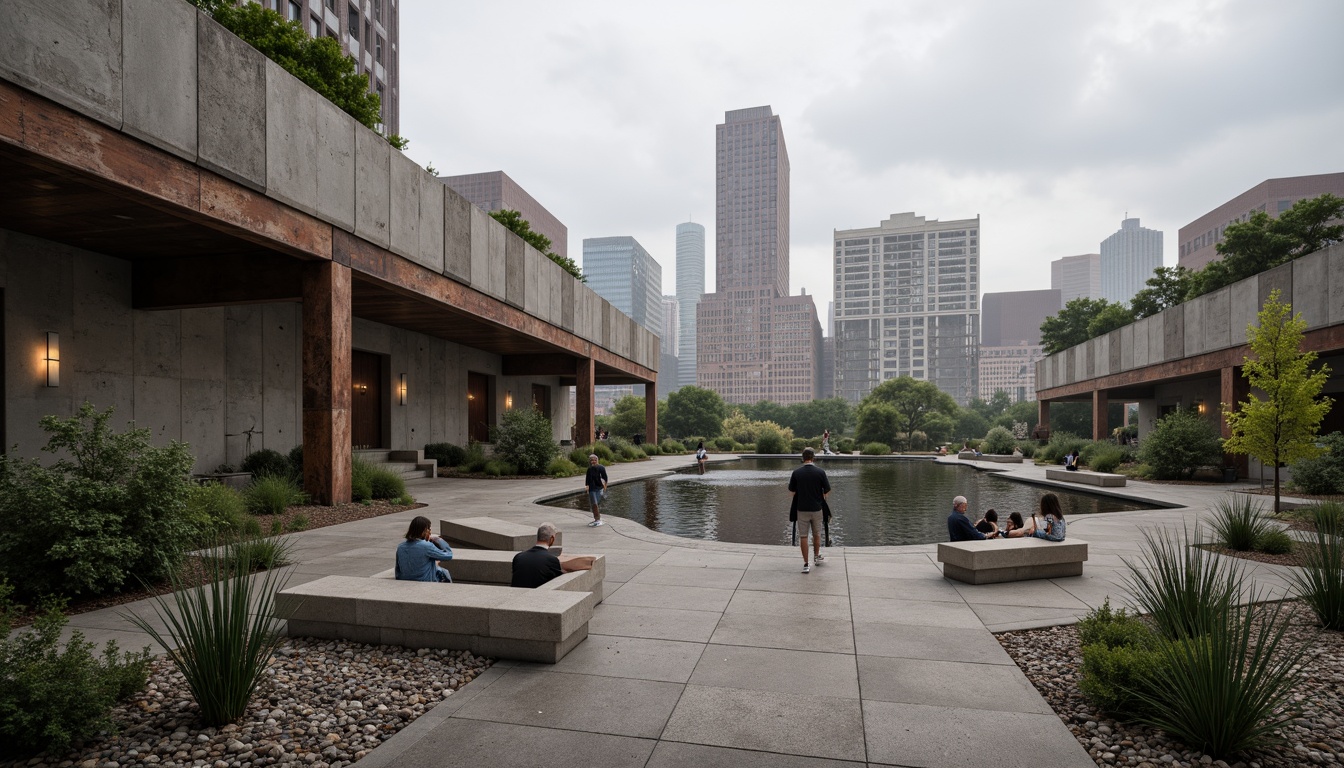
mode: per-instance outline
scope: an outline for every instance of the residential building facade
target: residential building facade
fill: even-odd
[[[1264,181],[1198,218],[1178,231],[1178,264],[1191,270],[1200,269],[1219,258],[1215,247],[1223,238],[1223,233],[1228,225],[1247,221],[1255,212],[1263,212],[1274,218],[1302,199],[1314,198],[1326,193],[1344,197],[1344,172],[1272,179]]]
[[[440,181],[486,212],[505,210],[517,210],[533,231],[540,233],[551,241],[551,250],[559,256],[568,257],[567,238],[567,227],[503,171],[488,172],[444,177],[438,177]]]
[[[676,377],[678,386],[694,385],[696,381],[697,337],[696,309],[705,291],[705,268],[706,242],[704,226],[693,222],[685,222],[676,226],[676,295],[679,307],[679,336],[677,348],[678,366]],[[665,377],[670,377],[673,372],[663,371]]]
[[[1062,293],[1057,289],[1046,290],[988,293],[982,296],[982,334],[978,360],[979,378],[979,397],[987,400],[998,391],[1005,391],[1014,401],[1033,400],[1035,389],[1035,362],[1045,356],[1040,340],[1040,326],[1046,318],[1057,313],[1062,307]]]
[[[834,231],[835,357],[835,395],[857,403],[883,381],[905,375],[934,383],[963,406],[979,394],[977,355],[980,342],[979,275],[979,218],[942,222],[907,213],[894,214],[877,227]]]
[[[1051,288],[1060,291],[1062,305],[1078,298],[1098,299],[1102,297],[1100,254],[1092,253],[1065,257],[1051,262]]]
[[[789,160],[779,117],[766,106],[726,112],[724,123],[716,127],[716,292],[704,296],[697,309],[696,373],[698,386],[715,390],[729,403],[752,403],[764,399],[785,404],[810,401],[816,397],[820,368],[821,327],[811,295],[789,296]]]
[[[1102,242],[1100,248],[1101,280],[1102,298],[1112,302],[1127,304],[1138,291],[1144,288],[1156,269],[1163,265],[1163,232],[1142,227],[1138,218],[1125,218],[1121,224],[1121,228]]]

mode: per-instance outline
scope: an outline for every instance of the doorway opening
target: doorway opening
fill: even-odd
[[[352,444],[353,449],[385,449],[384,415],[387,408],[385,401],[390,391],[384,384],[386,378],[384,356],[379,354],[354,350],[351,357],[352,388],[351,426]]]
[[[485,443],[490,442],[490,431],[495,423],[494,397],[495,393],[495,377],[487,374],[469,371],[467,393],[468,405],[468,436],[471,441]]]

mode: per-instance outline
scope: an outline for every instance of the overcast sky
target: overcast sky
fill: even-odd
[[[663,293],[675,291],[675,224],[692,219],[707,227],[707,291],[714,291],[714,128],[729,110],[769,104],[781,119],[792,167],[791,290],[816,294],[821,314],[832,294],[832,230],[875,226],[891,213],[908,211],[942,220],[981,216],[982,291],[1048,289],[1050,260],[1095,251],[1126,214],[1164,232],[1166,264],[1176,263],[1178,228],[1267,178],[1344,171],[1344,1],[1328,0],[1053,2],[666,2],[658,4],[533,1],[469,3],[401,0],[401,130],[411,141],[409,155],[445,175],[504,170],[569,227],[569,255],[580,261],[583,238],[631,234],[663,264]]]

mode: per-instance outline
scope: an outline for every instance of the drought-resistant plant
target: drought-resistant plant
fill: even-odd
[[[1341,522],[1344,522],[1344,505],[1339,502],[1330,501],[1320,503],[1311,507],[1311,519],[1315,526],[1317,531],[1337,536],[1341,535]]]
[[[1304,546],[1304,562],[1301,570],[1294,570],[1289,576],[1299,597],[1308,605],[1325,628],[1335,630],[1344,630],[1344,540],[1336,533],[1332,534],[1318,528],[1314,539]]]
[[[1217,501],[1214,505],[1210,526],[1218,542],[1229,549],[1240,551],[1253,551],[1272,526],[1261,505],[1246,494],[1234,494]]]
[[[13,587],[0,580],[0,756],[23,757],[46,750],[59,754],[77,742],[111,727],[110,712],[115,703],[144,688],[147,680],[149,657],[148,652],[120,654],[115,642],[109,641],[100,658],[94,654],[95,647],[76,629],[65,642],[60,637],[67,622],[58,600],[42,603],[30,629],[12,634],[12,625],[21,608],[12,602]]]
[[[366,502],[372,499],[372,466],[358,457],[352,458],[351,483],[352,500],[358,502]]]
[[[186,516],[197,529],[195,540],[200,541],[217,538],[242,529],[247,515],[247,505],[242,493],[233,488],[217,482],[208,482],[201,485],[193,485],[187,491]]]
[[[433,459],[437,461],[439,467],[455,467],[461,465],[466,456],[466,450],[452,443],[442,442],[440,443],[432,443],[424,445],[424,455],[426,459]]]
[[[1103,644],[1109,647],[1133,646],[1148,647],[1155,645],[1156,637],[1151,627],[1137,615],[1129,613],[1126,608],[1112,609],[1107,597],[1101,606],[1090,611],[1077,624],[1081,645]]]
[[[569,459],[564,457],[557,457],[548,464],[545,470],[545,474],[554,477],[561,478],[575,476],[579,474],[583,474],[585,470]]]
[[[861,451],[862,455],[882,456],[891,454],[892,450],[890,446],[886,444],[878,442],[870,442],[863,445]]]
[[[281,537],[279,532],[269,536],[241,539],[235,542],[236,553],[226,548],[222,551],[226,558],[233,557],[245,565],[245,572],[274,569],[289,564],[292,547],[290,541]]]
[[[1188,479],[1201,467],[1218,465],[1222,463],[1223,447],[1216,426],[1193,409],[1174,411],[1158,421],[1153,431],[1144,440],[1139,453],[1140,460],[1150,468],[1155,479]]]
[[[290,466],[290,470],[294,476],[302,481],[303,475],[303,448],[302,444],[298,444],[290,450],[287,457]]]
[[[472,442],[468,446],[461,464],[459,464],[459,469],[466,472],[479,472],[483,471],[486,461],[484,450],[478,442]]]
[[[241,465],[241,471],[250,473],[255,477],[260,477],[268,475],[283,476],[290,476],[293,469],[292,464],[288,457],[274,450],[268,449],[261,449],[250,454],[244,459]]]
[[[1344,493],[1344,433],[1336,431],[1324,436],[1319,440],[1325,449],[1320,455],[1299,460],[1291,465],[1292,484],[1303,493],[1319,495],[1330,495]]]
[[[259,577],[250,576],[254,550],[250,544],[237,542],[224,545],[221,557],[202,559],[207,581],[197,586],[188,586],[175,574],[173,596],[155,598],[155,612],[163,631],[145,617],[127,613],[122,616],[157,641],[185,679],[206,726],[219,726],[236,720],[245,713],[247,704],[266,674],[272,655],[283,639],[279,620],[274,617],[275,596],[288,579],[284,569],[268,569]]]
[[[1149,614],[1161,634],[1172,640],[1201,635],[1219,625],[1240,596],[1245,580],[1243,568],[1228,558],[1222,558],[1200,546],[1201,530],[1197,524],[1192,532],[1184,529],[1179,533],[1166,529],[1145,529],[1141,531],[1143,542],[1138,560],[1124,560],[1128,571],[1124,580],[1137,606]]]
[[[289,521],[288,526],[289,531],[294,532],[304,531],[310,526],[310,519],[305,515],[299,514],[296,515]]]
[[[244,492],[244,497],[248,510],[254,514],[268,514],[273,515],[282,513],[288,506],[306,503],[307,497],[295,479],[287,475],[262,475],[253,479]]]
[[[497,459],[487,461],[483,470],[486,475],[494,477],[511,476],[518,474],[518,468],[510,462]]]
[[[404,478],[390,468],[385,466],[373,465],[369,476],[371,495],[373,499],[394,499],[406,494],[406,487]]]
[[[1264,553],[1278,555],[1287,554],[1293,551],[1295,544],[1292,538],[1285,530],[1270,527],[1256,543],[1256,549]]]
[[[648,456],[653,456],[661,454],[661,447],[656,443],[645,443],[638,447]]]
[[[633,445],[624,445],[620,447],[620,459],[623,461],[634,461],[643,459],[648,457],[644,453],[641,448]]]
[[[1036,458],[1051,464],[1057,464],[1061,462],[1064,456],[1071,452],[1080,453],[1089,441],[1067,432],[1057,432],[1052,434],[1047,444],[1037,451]]]
[[[1011,455],[1016,447],[1016,441],[1012,433],[1006,428],[998,426],[989,429],[982,442],[982,452],[986,454],[999,455]]]
[[[672,455],[678,455],[683,454],[686,450],[682,444],[675,440],[669,438],[663,440],[660,444],[661,453]]]
[[[763,427],[757,432],[756,447],[757,454],[785,454],[791,452],[792,447],[781,432],[771,427]]]
[[[118,591],[137,578],[153,582],[165,577],[181,563],[183,545],[193,541],[197,527],[187,512],[188,474],[195,461],[185,445],[174,441],[165,446],[153,446],[149,429],[131,429],[118,433],[110,427],[111,409],[99,412],[86,402],[75,416],[65,419],[47,415],[39,422],[49,439],[43,450],[58,457],[49,467],[11,453],[0,457],[0,576],[12,582],[21,600],[41,595],[101,594]]]
[[[495,445],[495,453],[501,459],[517,466],[522,474],[540,474],[546,466],[560,451],[553,435],[553,426],[549,418],[537,410],[530,408],[516,408],[504,414],[499,427]]]
[[[842,453],[850,453],[855,450],[856,442],[853,438],[846,437],[836,441],[835,450]]]
[[[1297,668],[1305,658],[1308,646],[1301,636],[1292,636],[1283,602],[1233,607],[1217,615],[1204,632],[1158,646],[1163,660],[1151,681],[1152,693],[1148,696],[1149,710],[1143,720],[1179,738],[1189,746],[1217,758],[1279,742],[1279,730],[1299,714],[1291,696],[1301,677]]]
[[[1107,446],[1094,451],[1089,458],[1087,466],[1094,471],[1108,473],[1112,472],[1124,462],[1129,454],[1121,448],[1113,446]]]
[[[733,451],[736,444],[734,440],[730,437],[724,436],[714,438],[713,443],[715,448],[721,451]]]

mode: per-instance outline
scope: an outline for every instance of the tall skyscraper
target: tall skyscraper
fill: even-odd
[[[1067,256],[1051,262],[1051,288],[1061,292],[1061,306],[1077,298],[1088,298],[1097,299],[1102,297],[1100,255],[1095,253],[1072,256]]]
[[[588,287],[638,323],[662,338],[663,315],[661,266],[634,237],[627,236],[584,238],[582,268]],[[604,385],[595,387],[594,402],[595,413],[606,414],[617,399],[626,395],[643,396],[644,387],[631,385]]]
[[[1152,277],[1155,269],[1163,265],[1163,232],[1142,227],[1138,218],[1127,218],[1122,221],[1120,229],[1102,242],[1100,249],[1102,299],[1127,304],[1138,291],[1144,288],[1148,279]]]
[[[806,402],[815,398],[819,384],[821,330],[812,296],[789,296],[789,161],[779,117],[767,106],[726,112],[724,123],[716,127],[716,292],[704,296],[697,311],[697,385],[717,391],[729,403],[750,403],[765,399],[780,403]]]
[[[1327,192],[1344,198],[1344,172],[1272,179],[1264,181],[1179,229],[1178,264],[1189,269],[1199,269],[1218,259],[1216,244],[1222,241],[1224,231],[1228,225],[1246,221],[1256,212],[1264,212],[1274,219],[1300,200],[1317,197]]]
[[[551,250],[559,256],[568,257],[567,240],[567,227],[503,171],[481,173],[444,177],[440,177],[441,181],[479,208],[489,213],[501,210],[517,210],[533,231],[537,232],[551,240]]]
[[[980,341],[979,276],[979,218],[941,222],[910,213],[894,214],[877,227],[834,232],[836,395],[857,403],[881,382],[904,375],[931,381],[963,406],[979,394],[977,355]]]
[[[1004,391],[1015,401],[1035,399],[1035,362],[1044,357],[1040,336],[1040,326],[1046,318],[1057,313],[1062,307],[1059,289],[1046,290],[988,293],[983,294],[981,323],[982,335],[979,353],[979,398],[988,399],[997,391]]]
[[[691,221],[676,226],[676,293],[679,309],[679,339],[677,347],[678,367],[676,375],[678,386],[694,385],[696,381],[697,333],[696,313],[698,305],[705,291],[705,227]],[[660,371],[660,380],[667,374]]]

